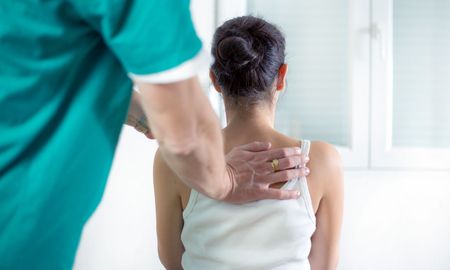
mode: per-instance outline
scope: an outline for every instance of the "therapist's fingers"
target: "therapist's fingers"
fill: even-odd
[[[301,155],[294,155],[296,156],[292,156],[284,158],[278,160],[278,165],[276,169],[278,171],[299,167],[306,167],[306,165],[309,161],[309,157]],[[265,162],[261,162],[258,168],[257,173],[262,174],[269,174],[274,172],[274,168],[271,161],[267,161]]]
[[[144,134],[147,138],[151,139],[155,139],[155,138],[150,128],[146,122],[140,120],[131,114],[129,114],[126,123],[129,125],[133,127],[139,132]]]
[[[280,159],[279,160],[278,166],[278,170],[283,170],[297,167],[297,166],[301,167],[305,167],[308,162],[309,162],[309,158],[308,156],[300,155],[294,155],[296,156],[291,156]],[[269,164],[272,166],[271,161]]]
[[[286,169],[288,170],[279,171],[266,175],[256,175],[254,180],[260,184],[270,185],[273,184],[280,182],[284,182],[301,177],[306,176],[310,173],[309,169],[305,167],[301,167],[303,168],[293,169]]]
[[[273,149],[255,154],[258,160],[262,160],[269,161],[276,159],[281,159],[283,158],[292,156],[301,155],[301,149],[298,147],[288,147],[284,148],[281,148]]]
[[[300,165],[306,161],[299,153],[298,148],[294,147],[279,149],[276,151],[266,149],[271,145],[257,142],[234,148],[226,155],[227,169],[226,181],[230,182],[231,189],[222,200],[232,203],[244,203],[264,199],[294,199],[299,196],[295,191],[291,191],[280,189],[279,190],[270,188],[271,183],[283,182],[309,174],[309,170],[305,168],[299,169],[287,169]],[[268,159],[279,159],[277,168],[279,171],[273,172],[274,169]],[[260,154],[265,154],[259,157],[255,156]]]

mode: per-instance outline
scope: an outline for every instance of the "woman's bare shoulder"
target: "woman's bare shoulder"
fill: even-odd
[[[191,189],[180,179],[163,158],[161,153],[158,148],[155,155],[153,169],[153,181],[160,186],[164,187],[165,191],[163,192],[175,193],[180,197],[183,208],[187,203]]]
[[[312,141],[311,143],[310,152],[310,156],[313,156],[315,160],[324,166],[325,168],[332,169],[336,167],[340,167],[341,165],[341,160],[340,155],[337,150],[332,144],[322,141]]]
[[[337,186],[342,185],[343,174],[342,167],[342,163],[341,158],[339,153],[335,147],[329,143],[322,141],[312,141],[311,144],[309,158],[310,156],[310,160],[308,166],[311,172],[310,175],[317,183],[320,187],[324,194],[330,190],[333,190]]]
[[[159,149],[155,153],[153,165],[153,179],[154,185],[164,192],[174,192],[174,188],[178,178],[163,158],[161,153]]]

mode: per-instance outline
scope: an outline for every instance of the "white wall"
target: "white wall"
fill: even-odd
[[[157,148],[156,142],[149,140],[129,127],[125,127],[122,133],[113,166],[101,204],[85,227],[82,237],[74,267],[75,270],[92,270],[107,269],[111,270],[136,269],[164,269],[159,263],[156,246],[155,214],[152,177],[153,156]]]
[[[345,210],[341,249],[341,261],[339,270],[450,270],[450,195],[450,172],[404,171],[345,171]]]

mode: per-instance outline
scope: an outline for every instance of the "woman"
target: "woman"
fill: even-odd
[[[226,153],[235,147],[253,141],[270,141],[274,148],[300,146],[304,156],[309,157],[311,175],[277,185],[281,189],[295,189],[301,193],[300,199],[284,201],[264,200],[243,205],[228,204],[211,199],[184,185],[157,153],[155,158],[154,171],[157,217],[158,250],[161,261],[167,269],[312,269],[317,270],[336,269],[338,258],[338,247],[343,207],[343,178],[339,154],[331,145],[324,142],[311,142],[289,137],[276,131],[274,127],[274,113],[279,94],[285,87],[288,67],[285,63],[285,39],[277,28],[264,20],[250,16],[244,16],[227,21],[215,32],[212,49],[212,54],[215,60],[211,68],[210,77],[217,91],[223,95],[228,125],[223,130]],[[267,170],[276,170],[279,165],[277,160],[267,161]]]

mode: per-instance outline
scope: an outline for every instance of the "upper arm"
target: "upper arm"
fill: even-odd
[[[313,270],[327,270],[336,269],[338,261],[339,251],[339,243],[342,219],[343,211],[343,172],[340,157],[334,147],[328,144],[320,142],[316,142],[314,146],[316,154],[315,161],[321,164],[321,169],[317,177],[321,183],[321,187],[323,191],[318,210],[316,214],[316,230],[312,238],[312,246],[309,258]]]
[[[185,81],[197,74],[200,66],[208,66],[208,61],[201,57],[202,47],[201,41],[196,33],[191,16],[189,2],[185,0],[142,0],[124,1],[98,0],[84,1],[70,0],[73,10],[95,31],[100,35],[107,47],[117,59],[140,89],[144,99],[143,108],[151,129],[157,139],[172,142],[178,143],[180,139],[187,138],[185,142],[189,142],[189,129],[182,129],[187,127],[195,130],[195,125],[190,124],[198,118],[191,113],[194,104],[190,103],[202,88],[183,85],[178,87],[176,82]],[[176,123],[182,125],[178,130]],[[204,110],[206,106],[197,106]],[[192,87],[197,91],[189,91]],[[187,145],[182,141],[179,145]],[[180,131],[173,134],[173,130]],[[181,134],[178,138],[174,134]],[[173,141],[170,136],[174,137]]]
[[[176,269],[181,269],[181,258],[184,251],[184,248],[181,241],[181,233],[183,225],[181,199],[177,191],[176,182],[177,178],[165,163],[158,150],[155,156],[154,167],[154,187],[156,211],[156,221],[158,244],[158,254],[163,265],[169,270]]]
[[[149,121],[150,128],[160,144],[161,149],[182,150],[197,142],[198,134],[208,125],[216,128],[219,133],[219,125],[213,110],[207,98],[204,94],[197,78],[193,78],[186,80],[168,84],[161,84],[137,83],[141,94],[143,108]]]
[[[97,0],[85,1],[71,0],[70,2],[78,14],[101,35],[104,42],[110,49],[121,63],[126,71],[133,74],[145,75],[157,73],[171,69],[192,58],[200,51],[202,44],[195,31],[190,12],[189,1],[171,0],[141,0],[125,1]]]

